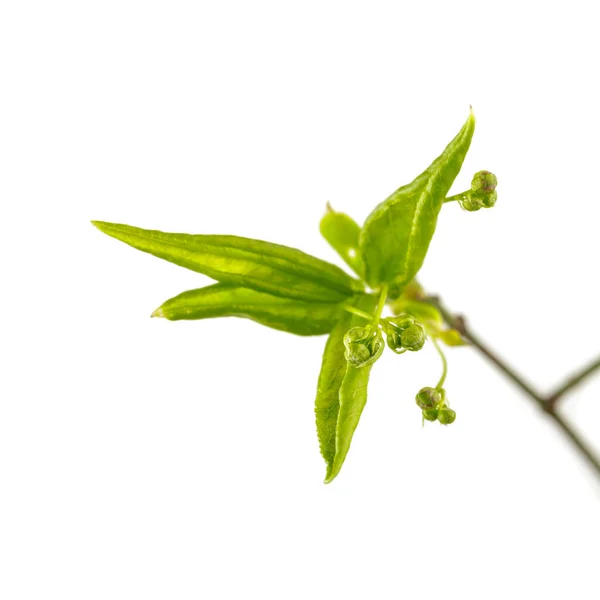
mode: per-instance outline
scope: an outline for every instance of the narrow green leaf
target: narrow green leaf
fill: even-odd
[[[303,336],[320,335],[330,332],[341,318],[349,314],[340,304],[304,302],[287,298],[283,298],[228,284],[218,283],[207,287],[187,291],[168,300],[151,315],[172,320],[192,320],[219,317],[239,317],[253,320],[263,325],[279,330]]]
[[[367,388],[372,365],[356,368],[349,365],[339,391],[339,408],[338,421],[336,429],[336,450],[333,462],[326,475],[325,483],[330,483],[339,473],[348,453],[353,436],[367,401]]]
[[[94,225],[103,232],[138,249],[181,266],[206,275],[218,281],[264,292],[278,296],[319,303],[344,301],[363,286],[336,266],[309,255],[299,250],[276,244],[236,236],[175,234],[142,229],[126,225],[92,221]]]
[[[339,408],[339,391],[347,369],[347,363],[344,357],[344,349],[343,339],[344,335],[351,325],[352,315],[347,312],[338,322],[332,330],[328,338],[324,351],[318,383],[315,405],[315,411],[317,430],[321,453],[326,462],[328,471],[333,463],[335,452],[336,431]]]
[[[365,265],[365,279],[371,287],[376,288],[385,283],[393,284],[395,290],[400,290],[413,279],[422,265],[436,226],[438,216],[445,198],[459,172],[470,145],[475,125],[475,120],[472,112],[460,131],[433,163],[411,183],[398,189],[386,200],[375,208],[366,220],[360,234],[360,248],[362,259]]]
[[[346,214],[334,211],[328,203],[326,213],[320,223],[320,231],[323,236],[349,267],[353,269],[357,275],[361,276],[363,270],[362,263],[359,252],[359,245],[360,227],[353,219]]]
[[[325,348],[318,385],[315,407],[317,429],[321,452],[327,464],[326,483],[332,481],[339,472],[349,449],[351,440],[366,401],[366,388],[371,366],[359,368],[350,367],[344,356],[343,335],[352,327],[366,324],[367,320],[356,315],[349,315],[342,318],[331,332]],[[371,314],[374,310],[377,302],[376,296],[363,296],[354,300],[354,307]]]

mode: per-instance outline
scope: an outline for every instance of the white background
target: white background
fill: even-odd
[[[373,206],[428,165],[463,124],[472,103],[479,125],[454,193],[468,187],[473,172],[486,168],[499,175],[499,200],[494,210],[466,213],[453,204],[445,207],[421,277],[542,390],[547,390],[598,353],[598,259],[600,97],[597,60],[600,50],[594,2],[124,2],[33,2],[5,0],[0,11],[0,169],[2,286],[0,444],[0,595],[3,599],[456,598],[599,598],[600,484],[549,420],[483,360],[467,348],[450,351],[449,396],[459,416],[452,427],[422,426],[414,392],[437,381],[440,366],[431,346],[410,357],[385,355],[373,370],[369,401],[341,476],[327,487],[315,433],[313,403],[324,338],[298,338],[235,319],[173,323],[148,317],[167,297],[207,283],[209,279],[136,251],[99,233],[88,222],[94,218],[171,231],[236,234],[284,243],[336,262],[317,229],[327,201],[362,222]],[[584,436],[600,451],[600,377],[576,389],[562,407]]]

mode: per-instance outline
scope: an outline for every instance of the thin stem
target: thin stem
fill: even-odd
[[[600,461],[598,458],[571,426],[560,414],[552,411],[548,411],[549,415],[563,432],[570,440],[574,446],[578,449],[581,455],[587,460],[591,467],[595,470],[597,475],[600,476]]]
[[[436,307],[440,312],[444,320],[451,328],[455,329],[474,347],[493,363],[510,379],[528,395],[538,403],[543,403],[541,396],[515,370],[506,363],[490,349],[467,327],[463,317],[456,317],[450,313],[437,297],[431,297],[425,300]]]
[[[549,395],[547,401],[551,406],[555,406],[558,401],[568,392],[597,370],[600,369],[600,357],[599,357],[576,374],[570,377],[564,384],[559,386],[556,390]]]
[[[343,309],[349,312],[365,319],[366,320],[371,321],[371,327],[372,329],[376,328],[380,320],[386,302],[388,290],[388,285],[382,286],[379,300],[375,315],[368,313],[350,305],[343,305]]]
[[[444,199],[444,203],[446,203],[455,201],[459,201],[464,200],[468,192],[469,191],[467,191],[448,197]]]
[[[343,308],[346,311],[361,317],[368,321],[372,321],[374,318],[374,316],[370,314],[352,306],[344,305]]]
[[[469,329],[468,331],[463,321],[462,328],[458,330],[465,339],[474,347],[481,352],[485,356],[510,379],[528,395],[539,404],[543,406],[545,401],[543,397],[527,382],[523,376],[518,373],[514,368],[510,366],[504,361],[494,352],[477,336]]]
[[[380,296],[378,305],[374,316],[371,325],[372,329],[375,329],[378,325],[386,303],[388,292],[388,284],[384,284],[381,288]]]
[[[563,397],[570,390],[588,376],[600,368],[600,357],[561,386],[552,394],[546,397],[533,388],[520,374],[494,352],[475,334],[470,329],[462,316],[455,316],[445,307],[437,297],[431,297],[424,300],[438,308],[446,323],[451,327],[458,330],[465,339],[491,362],[511,380],[551,418],[567,437],[600,478],[600,460],[579,434],[574,429],[563,416],[556,412],[556,406],[558,399]]]
[[[447,360],[445,355],[436,339],[432,337],[431,339],[433,344],[441,358],[443,367],[442,375],[436,386],[437,391],[442,388],[446,378],[448,369]]]

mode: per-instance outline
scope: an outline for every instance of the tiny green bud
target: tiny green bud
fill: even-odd
[[[497,193],[495,190],[498,182],[496,176],[488,171],[480,171],[474,175],[471,185],[471,190],[465,194],[459,202],[462,208],[471,212],[476,211],[482,208],[490,208],[495,205],[497,198]]]
[[[449,408],[444,408],[439,410],[438,419],[441,424],[446,425],[450,424],[454,422],[456,418],[456,412]]]
[[[383,337],[381,331],[377,328],[371,331],[370,329],[362,327],[354,327],[347,332],[344,337],[345,353],[345,360],[352,366],[358,368],[373,364],[382,354],[384,347]]]
[[[434,388],[428,387],[423,387],[417,394],[415,398],[416,403],[421,409],[426,410],[435,408],[442,402],[443,398],[442,394],[438,390]]]
[[[401,337],[398,332],[392,331],[386,335],[386,340],[388,347],[392,350],[397,353],[403,353]]]
[[[472,180],[471,186],[471,190],[474,192],[491,193],[496,189],[498,181],[495,175],[488,171],[478,171],[474,176]]]
[[[348,361],[353,363],[360,364],[364,363],[371,357],[371,353],[367,345],[363,344],[357,343],[352,348],[351,354],[346,357]],[[351,358],[348,357],[351,356]]]
[[[416,323],[402,332],[401,339],[402,346],[408,350],[413,351],[419,351],[424,345],[426,337],[425,335],[425,331],[422,325]]]
[[[465,211],[472,212],[478,211],[482,207],[480,203],[475,199],[471,195],[468,191],[463,198],[458,201],[460,205]]]
[[[401,332],[402,332],[415,324],[415,319],[411,316],[407,314],[403,314],[396,317],[388,317],[387,320],[389,322],[394,326]]]
[[[423,418],[426,420],[431,421],[436,421],[438,418],[438,413],[439,413],[438,409],[433,408],[435,409],[426,409],[422,411]]]
[[[352,328],[345,333],[344,338],[344,344],[347,346],[354,343],[358,342],[366,338],[368,334],[367,328],[357,326]]]
[[[388,347],[397,353],[401,353],[407,350],[415,351],[419,350],[423,347],[426,338],[425,331],[422,325],[415,320],[411,315],[404,314],[396,317],[389,317],[382,320],[382,326],[386,336]]]

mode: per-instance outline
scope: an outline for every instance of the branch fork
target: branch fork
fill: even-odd
[[[549,394],[544,395],[531,386],[514,368],[509,365],[494,352],[470,329],[464,316],[451,313],[442,303],[438,296],[429,296],[423,300],[438,308],[448,326],[457,330],[466,341],[480,353],[482,354],[501,371],[548,415],[549,415],[595,471],[596,475],[600,478],[600,459],[564,417],[558,411],[561,402],[570,391],[600,369],[600,356],[588,365],[570,377]]]

